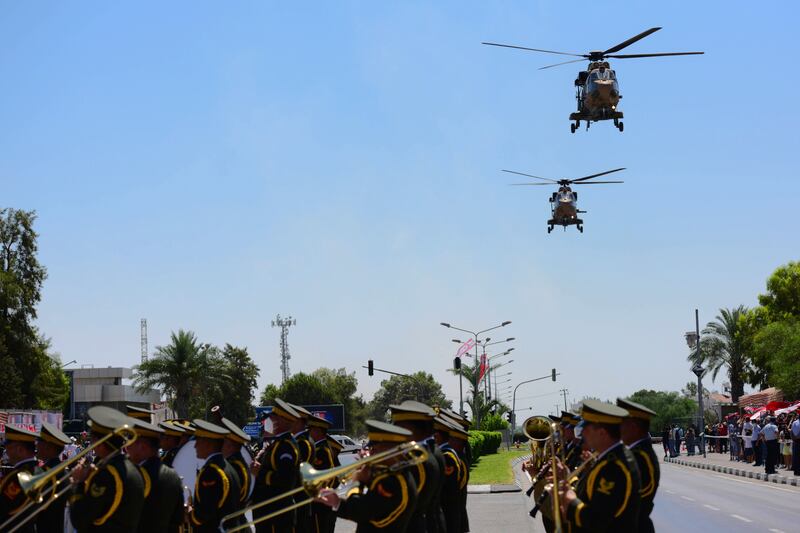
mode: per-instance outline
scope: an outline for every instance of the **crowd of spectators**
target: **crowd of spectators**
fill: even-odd
[[[769,414],[758,419],[743,415],[731,415],[727,420],[715,424],[707,425],[701,434],[693,424],[683,428],[676,424],[665,426],[662,432],[662,442],[665,457],[676,457],[680,455],[683,447],[688,455],[702,454],[703,436],[707,447],[707,453],[729,454],[730,460],[751,463],[755,466],[764,466],[766,474],[775,474],[779,468],[800,476],[800,413],[796,412],[776,416]]]

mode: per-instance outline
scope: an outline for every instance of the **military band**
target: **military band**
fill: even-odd
[[[7,424],[5,447],[12,467],[0,479],[0,531],[64,532],[65,514],[78,533],[100,531],[161,533],[239,530],[276,533],[333,533],[337,518],[357,522],[357,532],[463,533],[468,531],[467,490],[470,469],[468,419],[458,414],[410,400],[390,406],[391,424],[369,419],[367,457],[350,469],[339,466],[340,443],[327,434],[331,423],[299,406],[277,399],[268,418],[263,446],[249,466],[243,451],[252,438],[236,424],[217,413],[216,422],[175,420],[153,424],[153,411],[129,406],[126,415],[108,407],[93,407],[87,412],[92,444],[78,460],[62,463],[62,452],[71,439],[52,424],[43,423],[39,433]],[[560,511],[541,514],[547,531],[555,530],[557,521],[565,532],[653,532],[650,516],[659,482],[659,467],[648,432],[653,410],[628,400],[618,399],[616,405],[586,399],[579,414],[565,411],[544,421],[551,426],[554,458],[547,456],[548,465],[530,474],[547,482],[539,498]],[[191,497],[185,500],[183,482],[171,465],[180,448],[192,438],[196,457],[202,460]],[[307,462],[313,475],[332,471],[322,484],[307,484],[301,464]]]

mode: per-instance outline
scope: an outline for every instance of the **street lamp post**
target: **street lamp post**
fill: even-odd
[[[453,326],[451,324],[442,322],[441,325],[447,328],[468,333],[474,337],[475,345],[475,351],[476,365],[478,360],[478,347],[479,343],[478,336],[483,333],[509,325],[512,321],[505,321],[500,324],[483,330],[475,332]],[[479,427],[480,419],[480,412],[474,412],[473,415],[475,427]],[[460,400],[460,414],[464,416],[463,403],[463,397]],[[473,394],[477,393],[478,383],[473,383]],[[477,406],[477,398],[473,398],[473,400]]]
[[[512,413],[514,413],[516,409],[516,394],[517,390],[521,385],[545,379],[550,378],[554,381],[556,380],[556,376],[559,375],[554,367],[549,375],[544,376],[523,381],[516,385],[517,386],[513,389],[512,402]],[[516,421],[515,414],[512,414],[512,432],[511,437],[513,441],[516,427]]]
[[[487,393],[487,397],[491,396],[492,384],[492,370],[491,361],[496,358],[508,355],[515,349],[513,347],[499,354],[496,354],[487,358]],[[507,342],[505,341],[499,341],[502,342]],[[497,367],[502,366],[501,364]],[[512,362],[512,360],[508,362]]]
[[[697,376],[698,412],[698,420],[697,427],[700,434],[701,443],[704,459],[706,455],[704,413],[703,390],[702,380],[705,370],[700,363],[700,341],[699,318],[699,312],[696,308],[695,312],[696,324],[696,329],[685,334],[687,344],[691,350],[696,350],[697,356],[697,360],[691,369],[693,373]]]

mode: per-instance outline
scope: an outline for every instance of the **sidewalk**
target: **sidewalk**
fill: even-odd
[[[683,455],[673,458],[667,458],[664,462],[718,472],[748,478],[795,486],[800,486],[800,476],[795,476],[792,471],[780,468],[776,470],[776,474],[766,475],[764,466],[756,467],[752,463],[732,461],[727,454],[709,453],[705,459],[702,455],[695,455],[691,456]]]

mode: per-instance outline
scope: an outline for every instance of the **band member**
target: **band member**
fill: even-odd
[[[197,419],[192,422],[195,428],[195,451],[198,459],[205,459],[205,463],[198,472],[189,517],[195,533],[218,532],[222,518],[237,509],[240,488],[235,471],[222,455],[223,440],[228,433],[227,429],[203,420]]]
[[[561,499],[562,513],[572,530],[597,532],[632,533],[638,531],[639,491],[639,472],[633,455],[620,440],[620,425],[629,412],[624,409],[607,403],[589,399],[584,401],[581,413],[584,423],[582,435],[588,446],[598,454],[594,464],[577,490],[567,489]]]
[[[440,531],[450,533],[463,533],[462,522],[461,492],[460,485],[465,475],[462,471],[463,461],[459,458],[457,452],[449,445],[450,431],[461,426],[459,426],[441,416],[437,416],[434,420],[433,425],[435,442],[439,447],[443,456],[444,466],[442,470],[443,478],[441,497],[441,505],[446,526]]]
[[[182,434],[180,439],[179,448],[183,446],[190,440],[194,437],[195,428],[192,422],[188,420],[182,419],[168,421],[173,425],[177,426],[184,429],[184,433]]]
[[[188,432],[183,426],[166,421],[162,421],[157,425],[164,431],[161,433],[159,445],[163,451],[163,455],[161,459],[162,463],[168,467],[172,467],[175,457],[180,449],[182,437]]]
[[[617,399],[617,405],[628,411],[629,416],[623,419],[621,426],[621,437],[635,457],[641,478],[639,495],[641,499],[638,518],[638,532],[643,533],[655,532],[650,515],[654,506],[654,500],[660,481],[660,470],[658,461],[653,448],[649,432],[651,418],[657,413],[642,405],[633,402],[629,400]]]
[[[581,462],[581,449],[580,442],[575,435],[575,428],[580,422],[580,418],[577,414],[566,411],[562,411],[560,422],[563,434],[563,440],[565,444],[563,457],[566,465],[572,470]]]
[[[327,432],[331,424],[328,420],[313,415],[308,419],[309,435],[315,445],[315,451],[312,463],[316,470],[326,470],[340,466],[338,454],[342,447],[337,443],[337,449],[331,445],[330,441],[336,442],[334,438],[328,439]],[[336,514],[328,507],[315,501],[312,506],[312,520],[315,533],[333,533],[335,528]],[[332,489],[338,487],[338,479],[331,484]]]
[[[151,410],[134,406],[126,405],[127,416],[136,420],[140,420],[144,421],[148,423],[152,423],[152,419],[155,412]]]
[[[143,480],[139,471],[120,449],[126,444],[122,436],[112,436],[95,448],[95,453],[99,460],[94,466],[86,463],[77,465],[71,472],[70,477],[73,487],[70,503],[70,518],[73,525],[79,532],[109,531],[129,533],[135,533],[143,510],[144,498]],[[96,442],[124,426],[134,427],[135,421],[115,409],[103,406],[94,406],[87,411],[89,422],[91,441]]]
[[[339,517],[357,522],[356,533],[366,533],[379,532],[390,533],[407,531],[415,507],[417,490],[412,476],[407,468],[391,468],[403,458],[395,456],[377,464],[366,465],[354,474],[353,479],[359,486],[351,488],[345,498],[339,496],[336,490],[328,488],[321,490],[317,501],[334,509]],[[397,426],[373,420],[367,420],[369,446],[373,453],[379,453],[411,440],[411,432]]]
[[[287,403],[280,399],[276,399],[273,408],[265,422],[267,434],[264,447],[251,465],[251,472],[255,481],[251,500],[254,504],[264,501],[296,487],[298,481],[299,451],[291,430],[300,415]],[[257,533],[293,533],[294,513],[288,512],[255,525]],[[277,510],[282,506],[281,501],[276,504],[262,507],[253,511],[253,519],[258,519]]]
[[[36,443],[38,459],[42,462],[41,467],[43,471],[50,470],[61,463],[61,455],[64,451],[64,447],[72,442],[70,438],[55,426],[46,422],[42,422],[41,430]],[[40,513],[36,520],[37,531],[42,532],[49,531],[62,532],[64,528],[64,517],[66,498],[62,497],[51,503],[45,510]]]
[[[250,436],[229,419],[221,417],[222,427],[226,428],[228,432],[223,443],[222,451],[223,455],[233,468],[239,484],[240,489],[238,494],[237,509],[245,507],[250,495],[250,491],[252,486],[252,479],[249,468],[242,454],[242,447],[250,442]]]
[[[159,442],[164,430],[141,419],[137,419],[135,428],[139,438],[125,448],[130,460],[138,466],[143,480],[145,503],[145,511],[139,520],[138,533],[170,533],[178,531],[184,520],[183,484],[175,470],[163,464],[159,457]]]
[[[461,532],[469,532],[469,522],[467,510],[467,486],[469,479],[469,464],[467,460],[467,453],[469,449],[468,439],[469,435],[464,426],[464,422],[469,425],[468,421],[459,422],[455,421],[450,422],[446,417],[445,420],[451,423],[448,442],[451,447],[456,451],[461,462],[459,485],[461,516]]]
[[[21,472],[26,472],[30,474],[37,474],[41,472],[38,466],[38,462],[35,456],[35,444],[38,434],[23,428],[11,425],[6,425],[5,446],[10,464],[13,468],[6,472],[0,481],[0,524],[4,523],[10,518],[18,513],[29,501],[19,485],[17,474]],[[34,522],[29,522],[21,531],[29,532],[36,531]]]
[[[421,532],[437,533],[444,528],[444,519],[440,502],[443,481],[442,472],[444,468],[444,457],[437,447],[433,437],[433,423],[436,413],[432,408],[422,403],[411,400],[407,400],[398,405],[390,405],[392,421],[395,425],[411,431],[413,440],[424,446],[429,453],[426,461],[411,468],[411,472],[417,486],[417,500],[416,507],[409,526],[409,530]]]
[[[308,419],[313,416],[310,411],[301,406],[289,403],[289,404],[299,415],[292,428],[292,432],[298,447],[299,464],[313,462],[315,446],[309,435],[309,430],[307,426]],[[311,504],[295,510],[295,533],[307,533],[314,530]],[[306,494],[300,493],[295,496],[295,503],[307,499]],[[298,483],[301,481],[298,472]]]

